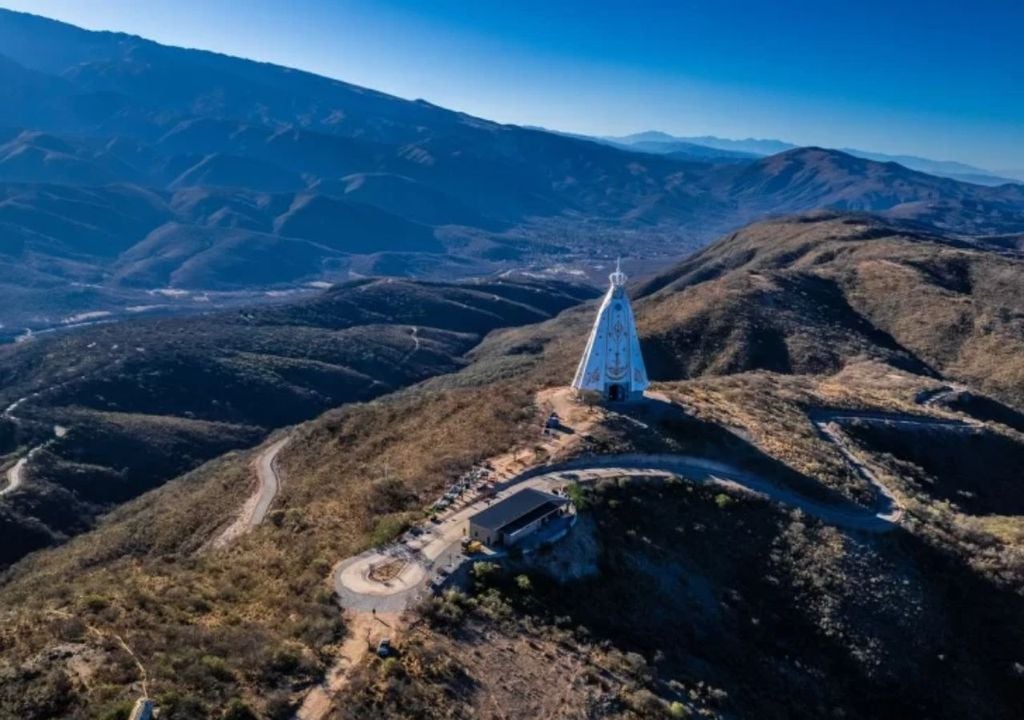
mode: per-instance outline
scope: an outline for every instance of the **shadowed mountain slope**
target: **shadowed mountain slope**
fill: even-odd
[[[466,364],[463,356],[494,328],[543,320],[594,294],[588,289],[560,283],[500,282],[463,284],[423,283],[387,279],[350,282],[301,302],[181,319],[139,320],[94,327],[0,348],[0,383],[3,407],[26,398],[0,420],[0,449],[4,470],[28,450],[51,440],[55,424],[67,429],[33,457],[26,471],[26,483],[4,500],[0,509],[1,564],[11,563],[27,551],[88,528],[98,514],[228,450],[255,444],[274,428],[298,422],[345,403],[368,400],[437,374],[452,372]]]

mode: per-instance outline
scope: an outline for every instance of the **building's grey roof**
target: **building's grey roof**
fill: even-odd
[[[528,513],[509,523],[501,528],[502,533],[508,535],[514,533],[539,519],[559,510],[564,501],[558,502],[548,501]]]
[[[470,518],[472,523],[488,530],[496,531],[541,507],[547,504],[552,504],[559,506],[566,504],[566,500],[557,496],[531,488],[527,488],[512,495],[492,506],[481,511]]]

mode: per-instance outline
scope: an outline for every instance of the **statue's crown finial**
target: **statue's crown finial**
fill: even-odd
[[[621,271],[621,258],[617,258],[615,271],[608,277],[613,287],[619,287],[625,284],[627,278],[626,274]]]

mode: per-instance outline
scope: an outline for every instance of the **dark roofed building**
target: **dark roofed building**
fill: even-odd
[[[516,493],[470,517],[468,521],[468,535],[470,539],[478,540],[487,545],[495,545],[502,544],[511,545],[543,525],[562,512],[568,500],[530,487]]]

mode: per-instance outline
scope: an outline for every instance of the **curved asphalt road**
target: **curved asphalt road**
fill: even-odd
[[[498,486],[496,500],[530,486],[550,492],[571,482],[584,483],[625,476],[655,479],[676,476],[700,484],[716,485],[728,490],[739,490],[770,501],[799,509],[825,522],[845,529],[873,533],[887,532],[894,527],[902,512],[889,492],[879,493],[876,507],[868,509],[848,501],[832,504],[815,501],[767,479],[725,464],[697,457],[674,455],[635,454],[581,458],[557,465],[528,470]],[[351,565],[381,552],[375,549],[347,559],[336,565],[332,582],[343,608],[364,612],[401,612],[414,603],[448,558],[453,559],[456,566],[464,559],[457,550],[461,540],[461,523],[470,515],[489,504],[482,499],[461,510],[436,526],[425,525],[428,535],[425,547],[412,552],[411,562],[420,562],[427,572],[421,581],[391,594],[367,593],[345,585],[341,573]]]
[[[723,463],[693,456],[641,454],[585,457],[557,465],[532,468],[496,486],[496,500],[530,486],[551,491],[570,482],[591,482],[621,476],[681,477],[695,483],[715,485],[752,494],[763,499],[798,509],[828,524],[849,530],[881,534],[892,530],[902,518],[903,509],[895,495],[882,481],[869,460],[862,458],[841,428],[842,422],[857,421],[971,432],[977,429],[977,424],[958,420],[898,413],[817,409],[808,414],[822,438],[833,444],[846,460],[875,490],[875,503],[869,508],[841,499],[831,503],[814,500],[764,477]],[[457,566],[463,559],[457,549],[461,540],[461,526],[467,517],[489,504],[481,500],[461,510],[435,526],[427,524],[424,539],[415,543],[415,549],[398,547],[399,551],[411,553],[410,561],[421,563],[427,572],[421,581],[388,595],[372,594],[345,585],[341,572],[352,564],[382,552],[374,549],[336,565],[332,582],[342,606],[357,611],[400,612],[417,600],[447,558]]]
[[[491,500],[481,500],[463,508],[438,524],[424,524],[425,533],[415,541],[385,549],[374,549],[339,562],[332,571],[331,583],[342,606],[357,613],[398,614],[415,604],[444,566],[453,570],[467,559],[458,551],[462,539],[461,526],[466,517],[496,500],[529,486],[551,491],[570,482],[593,482],[605,478],[628,476],[637,479],[647,476],[656,479],[672,476],[749,493],[768,500],[799,509],[827,523],[847,529],[871,533],[884,533],[894,528],[901,518],[903,511],[894,495],[884,484],[866,461],[861,459],[841,428],[841,422],[853,420],[972,430],[976,427],[970,423],[920,416],[866,412],[835,411],[820,409],[808,415],[823,438],[833,443],[845,458],[877,490],[874,508],[866,508],[848,501],[828,504],[813,500],[764,478],[725,464],[699,457],[668,455],[627,455],[580,458],[555,466],[545,466],[529,469],[494,487],[495,495]],[[412,562],[420,563],[423,577],[387,595],[347,586],[342,575],[350,566],[377,556],[402,553]],[[299,720],[319,720],[329,711],[330,701],[324,701],[316,712],[298,712]],[[669,402],[668,398],[659,394],[653,400]],[[343,677],[344,668],[336,669],[337,677]],[[364,580],[356,578],[352,584],[361,585]]]

